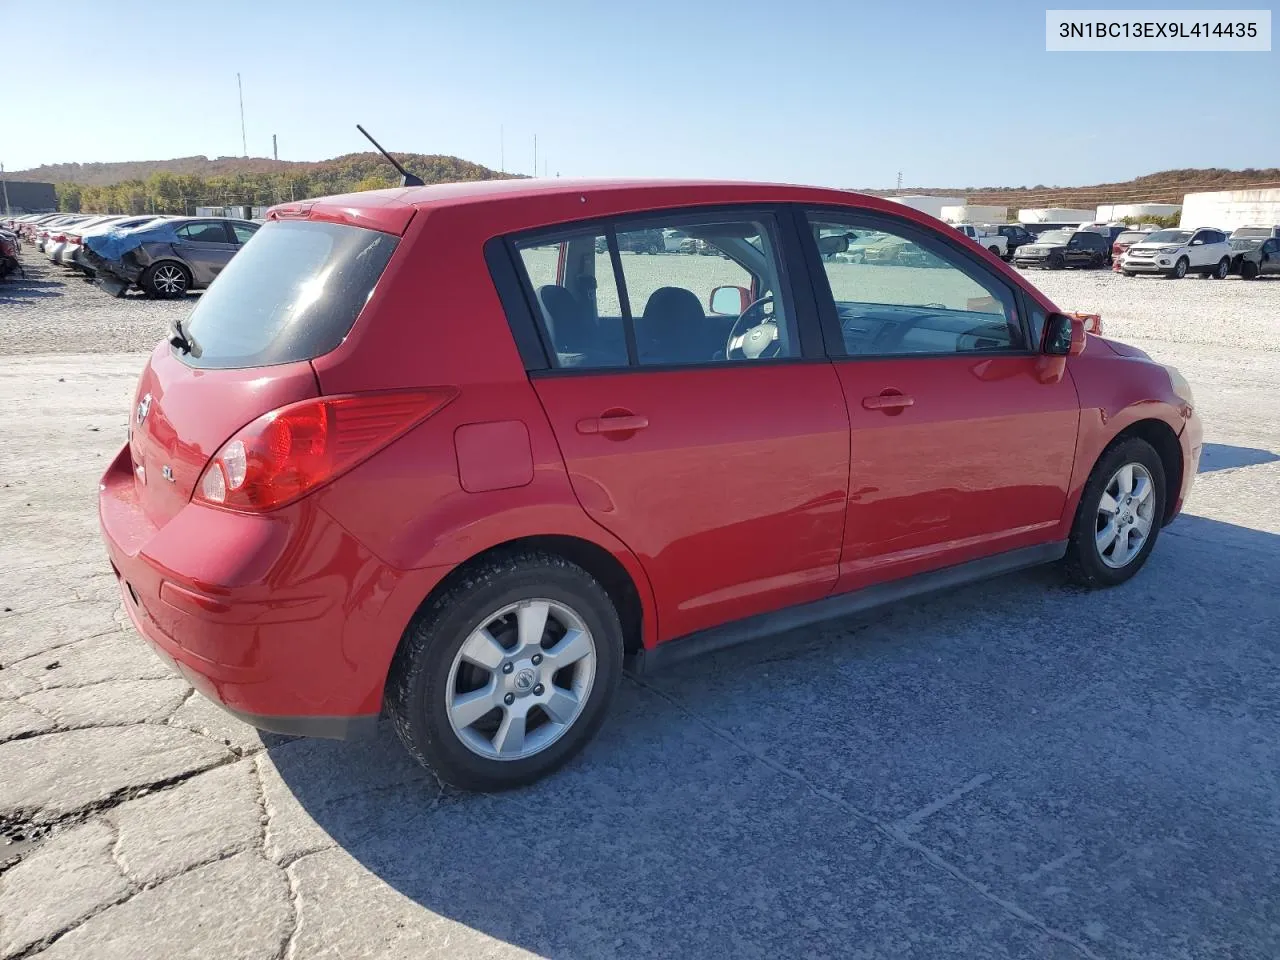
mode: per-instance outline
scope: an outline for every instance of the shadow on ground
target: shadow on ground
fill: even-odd
[[[544,783],[502,796],[445,793],[404,755],[387,726],[372,745],[298,741],[271,747],[272,761],[310,817],[347,853],[405,897],[435,913],[546,956],[1110,956],[1275,956],[1280,949],[1280,830],[1280,659],[1274,627],[1280,614],[1280,536],[1188,515],[1163,532],[1149,567],[1121,588],[1093,593],[1064,586],[1050,568],[1022,573],[866,618],[765,641],[673,669],[643,683],[625,680],[610,723],[581,759]]]
[[[1276,462],[1280,456],[1268,450],[1213,443],[1206,443],[1203,447],[1198,473],[1203,473]]]

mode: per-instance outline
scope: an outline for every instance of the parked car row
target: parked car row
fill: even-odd
[[[6,222],[15,235],[29,242],[52,262],[80,271],[117,297],[134,286],[154,298],[174,298],[208,286],[261,225],[255,222],[217,218],[199,218],[164,215],[114,215],[48,214],[22,216]]]
[[[1180,279],[1191,272],[1220,280],[1233,273],[1249,280],[1268,275],[1280,274],[1280,226],[1243,226],[1229,235],[1224,231],[1212,228],[1160,230],[1149,234],[1140,241],[1127,246],[1119,262],[1119,271],[1128,277],[1142,273],[1162,275],[1172,279]]]

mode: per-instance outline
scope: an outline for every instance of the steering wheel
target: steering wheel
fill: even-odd
[[[782,351],[776,319],[765,314],[765,307],[773,303],[774,298],[771,294],[761,297],[746,307],[732,325],[725,345],[725,356],[729,359],[772,357],[776,356]],[[755,315],[759,318],[753,325],[747,326],[746,321]]]

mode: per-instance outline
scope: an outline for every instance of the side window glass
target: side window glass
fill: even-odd
[[[216,222],[204,222],[200,223],[190,223],[178,228],[176,232],[185,239],[193,242],[214,243],[225,243],[230,242],[226,234],[224,225]]]
[[[831,237],[842,237],[848,248],[843,253],[823,257],[823,266],[829,282],[847,353],[851,356],[884,356],[1021,351],[1028,349],[1011,292],[1005,284],[938,244],[923,246],[910,236],[833,219],[815,212],[808,217],[820,251],[831,248]]]
[[[256,232],[256,228],[250,227],[240,224],[232,224],[231,227],[237,242],[241,244],[247,243],[253,236]]]
[[[677,222],[653,222],[642,226],[620,223],[616,234],[629,314],[634,324],[637,362],[641,365],[696,364],[723,361],[752,361],[795,356],[799,354],[792,312],[782,290],[776,235],[771,218],[695,220],[681,216]]]
[[[536,310],[547,342],[551,345],[557,368],[597,368],[626,367],[628,363],[624,320],[605,236],[593,230],[571,232],[515,244],[534,295]]]

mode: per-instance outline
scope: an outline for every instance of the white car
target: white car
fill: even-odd
[[[120,219],[120,216],[102,216],[90,217],[63,225],[49,237],[44,253],[54,263],[71,265],[73,252],[79,249],[79,236],[85,230]]]
[[[1223,280],[1229,272],[1232,251],[1225,232],[1211,228],[1192,229],[1164,229],[1153,232],[1144,240],[1129,247],[1121,260],[1121,271],[1126,277],[1141,273],[1161,274],[1172,279],[1180,279],[1190,272]]]

